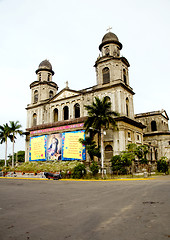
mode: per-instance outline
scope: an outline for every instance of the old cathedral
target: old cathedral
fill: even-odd
[[[78,90],[70,89],[67,83],[65,88],[58,92],[58,85],[52,80],[54,73],[51,63],[47,60],[42,61],[39,65],[36,71],[37,79],[30,84],[31,94],[31,103],[27,105],[27,112],[26,161],[30,161],[30,153],[34,147],[30,145],[31,139],[37,138],[43,136],[48,136],[75,132],[80,132],[84,130],[84,122],[87,117],[87,112],[83,105],[89,105],[93,102],[95,97],[102,99],[106,95],[111,102],[112,110],[117,112],[121,115],[116,118],[118,130],[107,129],[104,138],[104,166],[106,169],[109,165],[109,161],[113,155],[116,155],[125,150],[128,143],[136,143],[137,145],[148,144],[150,151],[147,158],[151,162],[155,162],[163,156],[166,156],[170,161],[170,133],[168,125],[168,116],[165,110],[156,111],[138,114],[134,115],[134,107],[133,98],[134,92],[130,84],[128,70],[130,66],[128,60],[120,55],[122,45],[117,36],[113,32],[109,32],[104,35],[99,46],[100,54],[96,61],[94,66],[96,71],[96,85],[90,87],[85,89]],[[31,160],[41,160],[40,156]],[[46,153],[44,153],[43,159],[47,160]],[[87,152],[85,162],[89,161]],[[44,147],[46,144],[46,140],[45,140]]]

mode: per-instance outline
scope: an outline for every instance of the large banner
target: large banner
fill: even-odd
[[[80,131],[66,132],[62,134],[62,160],[86,160],[85,150],[85,146],[82,145],[79,141],[80,138],[84,139],[85,137],[85,131],[83,130]]]
[[[30,139],[30,143],[29,160],[32,161],[45,161],[46,159],[47,140],[47,136],[45,135],[43,136],[31,137]]]
[[[59,133],[48,135],[39,136],[30,138],[30,144],[29,161],[37,161],[56,160],[86,160],[86,153],[85,146],[82,145],[79,141],[80,138],[85,139],[85,133],[84,129],[79,131],[75,131],[62,133]]]

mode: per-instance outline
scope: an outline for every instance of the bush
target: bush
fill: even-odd
[[[139,160],[140,164],[148,164],[148,160],[145,158],[143,158]]]
[[[0,166],[1,168],[4,167],[5,163],[5,160],[0,160]]]
[[[164,173],[168,174],[168,164],[165,157],[162,157],[161,159],[157,161],[157,168],[158,172]]]
[[[83,177],[84,175],[85,177],[86,172],[86,168],[84,164],[79,163],[78,165],[74,167],[73,174],[72,173],[73,178],[79,179]]]
[[[98,166],[97,162],[94,161],[91,165],[90,168],[91,171],[93,176],[97,176],[95,175],[97,174],[99,170],[99,166]]]
[[[132,164],[131,157],[131,153],[124,153],[121,155],[116,155],[112,157],[111,161],[111,165],[112,171],[117,173],[118,174],[122,174],[124,175],[128,173],[127,168],[128,167]]]

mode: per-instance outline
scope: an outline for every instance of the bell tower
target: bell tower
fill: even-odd
[[[31,104],[33,104],[40,103],[53,97],[56,93],[58,89],[58,85],[54,82],[52,80],[52,76],[54,75],[54,71],[52,70],[52,66],[50,62],[47,60],[43,60],[39,65],[38,69],[35,71],[37,75],[37,80],[30,84],[31,94]]]
[[[115,111],[119,112],[122,116],[126,116],[134,119],[133,98],[134,93],[129,84],[129,76],[128,69],[130,65],[127,59],[119,54],[123,46],[116,35],[111,32],[107,32],[104,36],[100,45],[99,46],[100,54],[95,63],[97,83],[97,88],[107,88],[105,89],[111,88],[113,93],[114,97],[112,95],[113,103],[113,107]]]
[[[120,50],[122,49],[122,45],[119,41],[118,37],[113,33],[109,32],[103,36],[102,42],[99,46],[99,49],[101,53],[101,56],[99,56],[95,64],[97,76],[97,84],[100,85],[113,82],[117,80],[121,80],[125,85],[129,85],[128,67],[130,66],[126,58],[120,56]]]

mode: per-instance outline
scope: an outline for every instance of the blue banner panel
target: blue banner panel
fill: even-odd
[[[62,160],[86,160],[86,151],[85,146],[80,143],[79,141],[80,137],[81,139],[85,139],[85,131],[83,130],[79,131],[66,132],[62,134]]]
[[[29,161],[46,161],[47,145],[47,136],[45,135],[42,136],[32,137],[30,139],[29,157]]]

